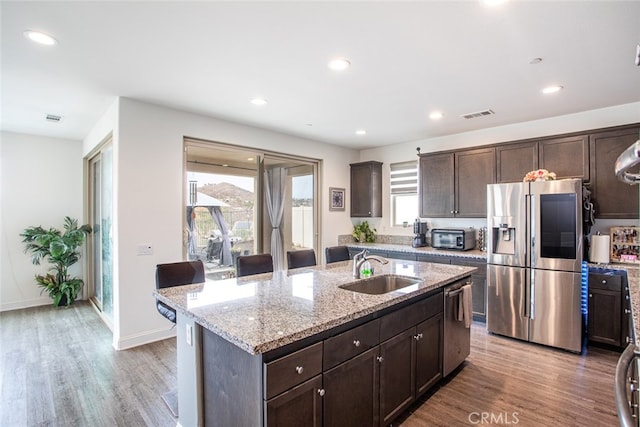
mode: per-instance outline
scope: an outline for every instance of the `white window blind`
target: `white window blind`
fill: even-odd
[[[408,162],[390,163],[390,181],[391,195],[400,195],[417,194],[418,176],[418,161],[406,161]]]

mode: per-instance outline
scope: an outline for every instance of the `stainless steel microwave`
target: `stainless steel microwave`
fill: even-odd
[[[475,236],[475,229],[471,228],[437,228],[431,230],[431,246],[434,248],[456,250],[470,250],[475,248],[476,237]]]

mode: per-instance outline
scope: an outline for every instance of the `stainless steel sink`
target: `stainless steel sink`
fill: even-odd
[[[410,277],[387,274],[359,280],[341,285],[339,287],[346,290],[373,295],[378,295],[396,291],[410,292],[417,289],[422,280]]]

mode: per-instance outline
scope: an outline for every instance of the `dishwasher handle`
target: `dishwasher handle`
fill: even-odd
[[[640,355],[633,343],[628,345],[620,357],[616,366],[614,383],[615,389],[615,395],[616,407],[621,427],[638,427],[637,414],[634,414],[633,407],[633,395],[631,402],[626,395],[629,389],[628,380],[636,381],[638,380],[628,376],[628,372],[632,365]],[[631,393],[637,393],[637,385],[631,389]]]

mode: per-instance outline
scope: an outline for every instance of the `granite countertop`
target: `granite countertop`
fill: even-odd
[[[413,248],[412,246],[408,245],[381,243],[356,243],[347,243],[347,247],[366,249],[376,249],[395,252],[417,254],[441,256],[449,256],[482,260],[486,260],[487,256],[486,252],[475,249],[466,251],[437,249],[432,247],[425,247]]]
[[[201,325],[251,354],[261,354],[322,332],[444,286],[472,273],[476,268],[452,265],[390,259],[387,265],[371,262],[376,275],[393,274],[421,278],[423,283],[382,295],[368,295],[342,289],[338,286],[352,281],[352,260],[325,265],[223,280],[167,288],[154,291],[154,295],[163,302],[180,311]]]

